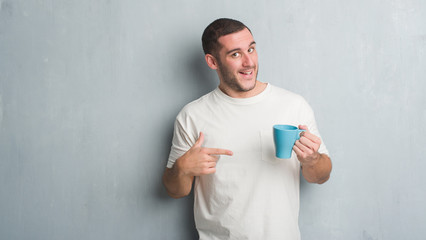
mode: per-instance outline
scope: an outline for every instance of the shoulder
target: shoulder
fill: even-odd
[[[282,100],[288,102],[292,103],[296,103],[307,104],[307,103],[304,97],[303,97],[299,94],[292,92],[283,88],[272,85],[271,86],[271,95],[273,98]]]
[[[208,93],[195,100],[192,101],[185,105],[181,110],[178,115],[178,119],[180,117],[187,117],[192,115],[196,115],[204,113],[208,108],[207,106],[212,103],[214,97],[213,96],[214,91],[212,91]]]

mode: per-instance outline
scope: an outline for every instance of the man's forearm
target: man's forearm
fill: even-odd
[[[192,187],[192,184],[194,177],[184,175],[180,173],[179,172],[177,168],[175,163],[175,165],[171,168],[166,168],[166,169],[163,175],[163,183],[169,195],[170,196],[174,198],[179,198],[187,196],[190,192]]]
[[[307,164],[302,165],[302,173],[304,177],[308,182],[321,184],[325,182],[329,179],[332,167],[331,161],[329,157],[325,154],[319,154],[319,158],[318,159],[315,163],[311,165],[307,165]]]

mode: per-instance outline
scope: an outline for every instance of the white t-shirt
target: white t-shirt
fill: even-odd
[[[228,149],[234,152],[233,156],[221,156],[217,163],[216,173],[195,178],[194,193],[194,216],[200,239],[266,239],[270,240],[279,239],[301,239],[298,225],[299,203],[300,163],[293,151],[291,159],[276,159],[273,138],[273,124],[287,124],[297,126],[301,124],[306,125],[313,134],[320,137],[315,121],[313,111],[304,99],[300,96],[269,84],[263,92],[253,97],[240,99],[232,98],[225,94],[218,88],[185,106],[178,115],[176,119],[173,141],[167,167],[171,168],[176,160],[184,154],[197,140],[201,131],[205,136],[203,147]],[[319,148],[320,153],[329,154],[323,143]]]

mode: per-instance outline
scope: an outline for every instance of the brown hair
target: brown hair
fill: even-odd
[[[205,54],[211,54],[216,57],[216,53],[220,50],[221,47],[217,40],[222,36],[223,36],[243,30],[246,28],[251,32],[249,28],[241,22],[239,21],[227,18],[221,18],[214,21],[207,26],[203,33],[202,38],[202,46]]]

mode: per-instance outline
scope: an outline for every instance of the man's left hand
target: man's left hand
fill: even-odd
[[[301,163],[302,165],[311,166],[315,165],[318,161],[320,159],[320,155],[318,152],[318,150],[321,144],[321,139],[317,136],[309,132],[309,131],[306,125],[299,125],[299,129],[302,129],[307,131],[301,133],[301,136],[299,140],[296,140],[295,144],[293,148],[293,149],[297,155],[298,159]]]

